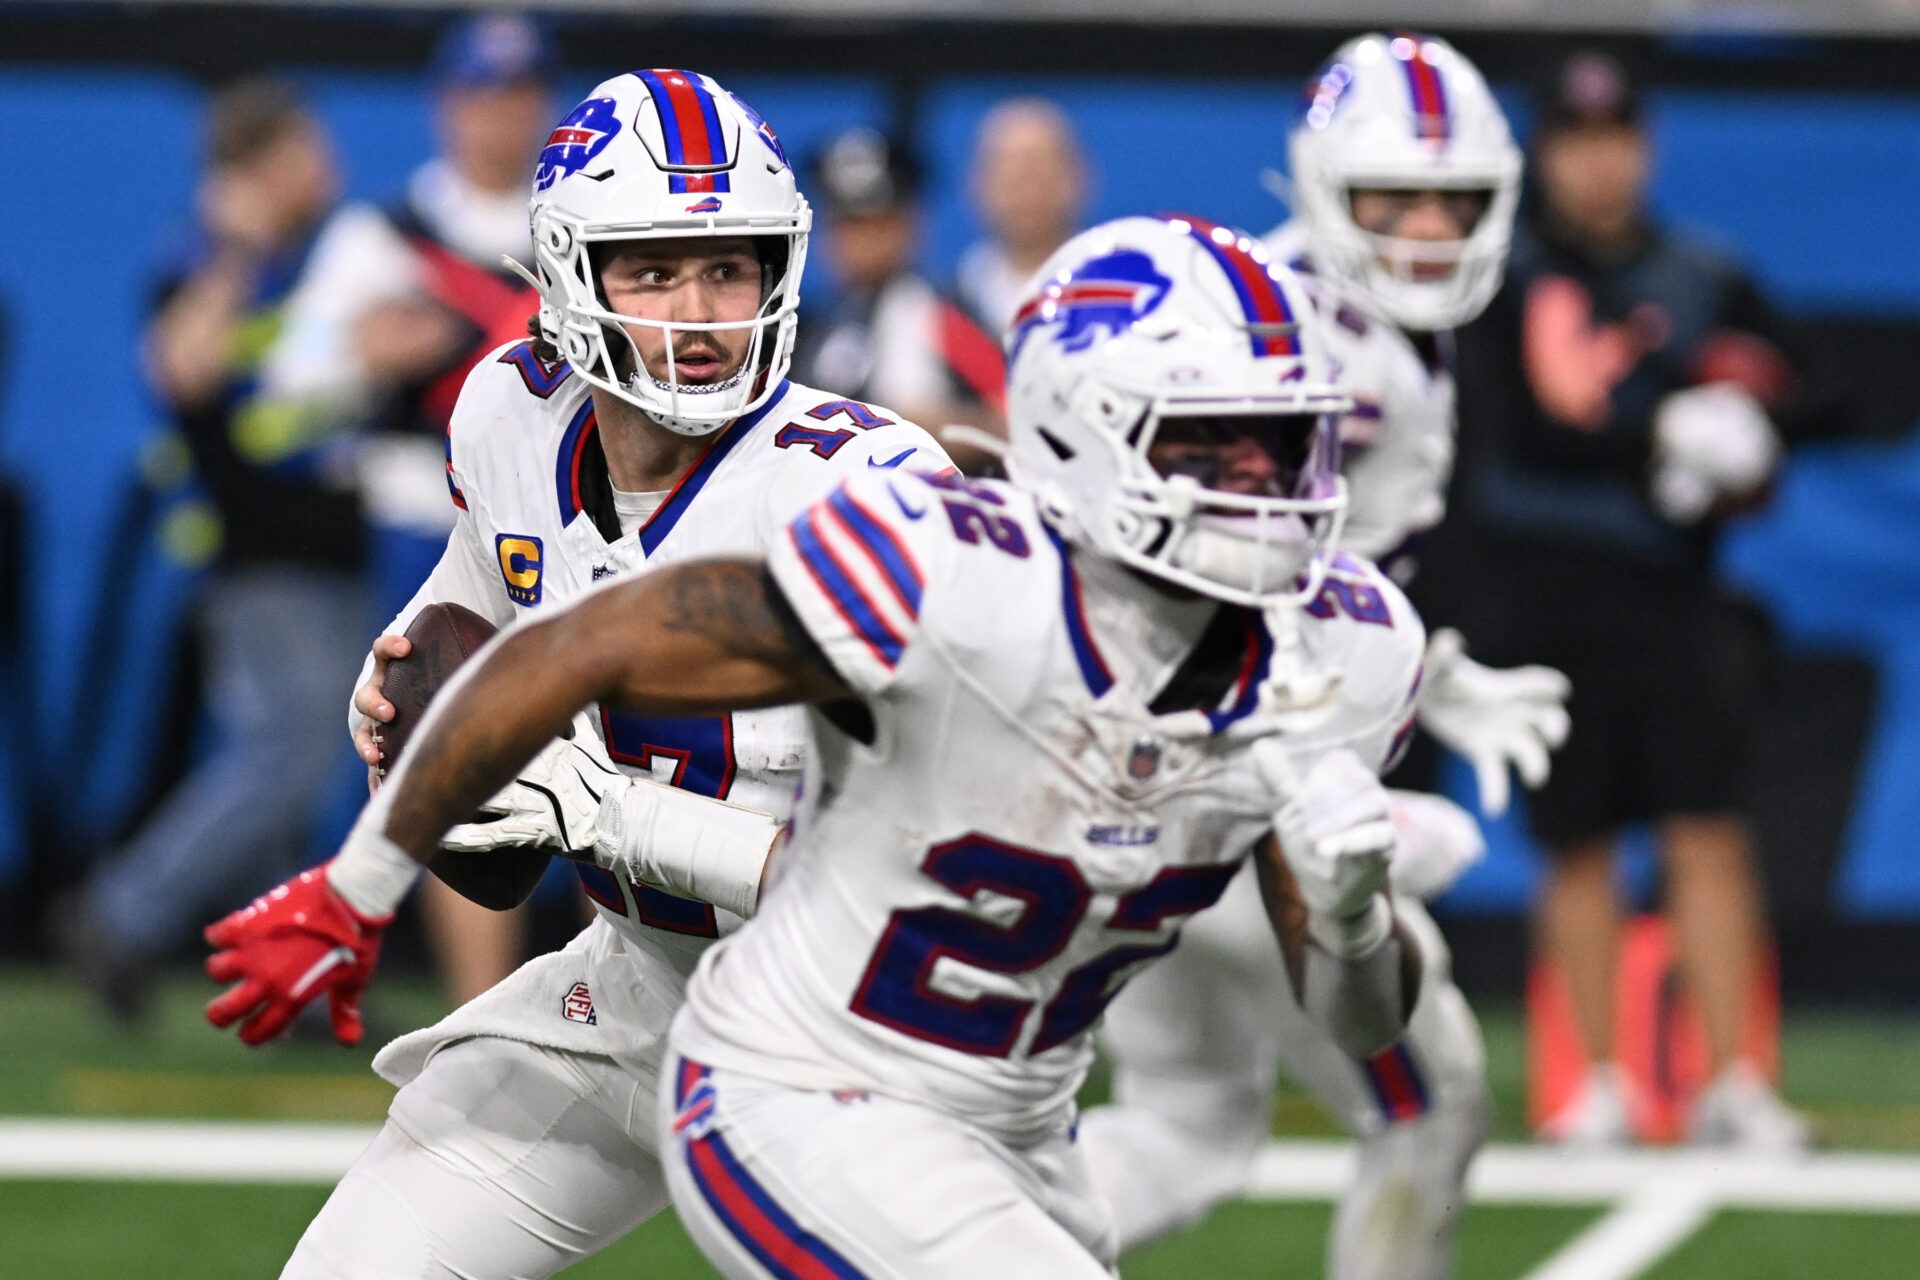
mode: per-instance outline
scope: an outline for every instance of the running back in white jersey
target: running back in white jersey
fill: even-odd
[[[605,577],[692,557],[760,554],[786,522],[850,473],[897,467],[946,468],[947,457],[925,432],[889,411],[783,381],[766,405],[715,435],[706,454],[643,524],[620,536],[588,386],[566,364],[546,365],[524,341],[496,350],[469,375],[454,414],[448,443],[450,491],[461,516],[442,563],[391,629],[401,631],[412,614],[432,600],[456,600],[504,625],[517,613],[571,600]],[[602,712],[601,725],[611,756],[629,770],[783,817],[789,812],[806,743],[803,713],[791,708],[717,717],[649,718]],[[707,944],[741,923],[729,913],[579,864],[581,883],[602,914],[628,940],[687,974]]]
[[[1296,220],[1275,229],[1264,240],[1270,254],[1296,272],[1326,322],[1320,332],[1342,382],[1352,391],[1356,407],[1341,421],[1342,473],[1348,479],[1349,505],[1340,545],[1389,566],[1409,541],[1441,523],[1455,451],[1455,386],[1451,368],[1451,334],[1433,334],[1431,359],[1405,333],[1351,291],[1316,273],[1303,226]]]
[[[770,571],[797,618],[872,714],[870,745],[815,712],[815,743],[793,834],[754,924],[704,959],[674,1030],[674,1050],[691,1059],[811,1089],[879,1091],[932,1105],[1019,1143],[1062,1128],[1091,1056],[1088,1033],[1131,972],[1173,948],[1182,921],[1218,898],[1278,806],[1249,759],[1273,642],[1258,612],[1223,607],[1213,617],[1209,652],[1224,657],[1217,705],[1156,718],[1147,707],[1171,669],[1136,660],[1088,626],[1088,596],[1071,559],[1024,492],[1004,485],[874,472],[853,476],[771,544]],[[1301,623],[1307,660],[1344,670],[1339,709],[1301,745],[1302,752],[1344,744],[1381,766],[1405,737],[1425,634],[1403,596],[1370,565],[1343,557]]]

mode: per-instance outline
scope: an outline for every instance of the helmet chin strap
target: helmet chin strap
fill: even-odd
[[[1306,732],[1324,723],[1335,712],[1342,673],[1337,669],[1313,669],[1307,661],[1301,641],[1300,605],[1285,605],[1267,611],[1267,626],[1275,645],[1267,677],[1259,691],[1258,715],[1269,719],[1282,732]]]

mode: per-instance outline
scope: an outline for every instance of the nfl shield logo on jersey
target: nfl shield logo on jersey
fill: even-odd
[[[1158,771],[1161,755],[1161,748],[1158,743],[1149,739],[1140,739],[1134,744],[1127,763],[1127,775],[1135,781],[1144,781],[1150,778]]]
[[[597,1018],[589,988],[586,983],[575,983],[563,998],[562,1005],[563,1016],[568,1020],[591,1026],[597,1026]]]

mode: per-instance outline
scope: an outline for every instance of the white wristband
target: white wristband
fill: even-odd
[[[358,913],[375,920],[391,916],[411,888],[423,866],[384,834],[383,827],[391,802],[390,788],[382,788],[361,814],[336,857],[326,866],[326,876],[333,891]]]
[[[596,821],[595,862],[627,878],[749,918],[755,911],[767,857],[781,824],[772,816],[638,777],[627,786],[612,789],[603,801]]]
[[[1310,913],[1307,923],[1307,930],[1310,940],[1332,955],[1345,959],[1358,959],[1376,950],[1390,935],[1393,922],[1393,913],[1384,895],[1376,893],[1361,912],[1344,919],[1333,919],[1318,912]]]

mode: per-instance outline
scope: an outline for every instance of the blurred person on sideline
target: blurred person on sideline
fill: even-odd
[[[912,421],[941,425],[961,423],[1003,435],[1004,362],[998,341],[919,273],[921,166],[902,142],[861,126],[836,135],[811,161],[809,186],[820,214],[823,246],[836,289],[833,306],[802,324],[795,362],[797,376],[810,383],[846,389],[854,399],[894,405]],[[955,452],[954,459],[965,469],[968,459]]]
[[[194,614],[203,639],[205,706],[217,730],[215,752],[194,768],[129,843],[106,859],[59,912],[54,931],[71,959],[117,1017],[132,1022],[145,1011],[153,963],[190,936],[210,903],[288,874],[287,853],[307,847],[305,829],[340,757],[337,698],[352,672],[370,617],[364,582],[365,536],[359,501],[332,434],[294,431],[259,392],[260,365],[280,331],[289,291],[309,260],[318,230],[337,199],[337,173],[330,140],[289,87],[274,80],[239,81],[212,97],[206,120],[206,171],[197,193],[198,223],[188,247],[164,273],[142,351],[148,381],[182,437],[221,527],[218,558]]]
[[[345,206],[330,222],[291,304],[297,314],[272,375],[272,389],[295,413],[356,420],[375,428],[361,449],[360,473],[375,543],[379,607],[396,612],[434,567],[456,515],[449,497],[447,425],[465,376],[486,353],[525,334],[526,317],[539,305],[532,289],[503,266],[503,257],[530,263],[531,245],[524,177],[552,124],[553,45],[540,25],[516,15],[491,14],[462,20],[442,36],[428,69],[435,90],[440,152],[413,173],[401,197],[389,206]],[[422,895],[424,916],[451,997],[463,1000],[484,991],[513,969],[525,948],[524,912],[494,914],[435,884]]]
[[[1613,1010],[1621,911],[1614,872],[1624,826],[1648,821],[1656,836],[1679,963],[1704,1023],[1713,1079],[1692,1109],[1691,1138],[1698,1143],[1787,1150],[1805,1146],[1808,1127],[1741,1053],[1745,1010],[1765,953],[1767,924],[1743,802],[1744,748],[1765,643],[1752,614],[1714,579],[1712,547],[1725,518],[1763,502],[1787,438],[1813,430],[1821,410],[1782,327],[1743,268],[1718,246],[1655,220],[1645,198],[1653,160],[1639,90],[1613,59],[1587,52],[1561,66],[1542,107],[1531,156],[1537,199],[1516,243],[1504,294],[1461,339],[1462,477],[1455,506],[1474,529],[1476,561],[1465,582],[1474,633],[1490,658],[1547,661],[1570,676],[1572,730],[1552,778],[1529,805],[1532,830],[1552,854],[1537,907],[1538,946],[1565,981],[1590,1070],[1575,1099],[1546,1122],[1546,1136],[1577,1145],[1628,1143],[1635,1100],[1615,1057]]]
[[[1025,96],[1000,103],[989,112],[978,130],[970,182],[975,207],[989,235],[969,248],[960,259],[956,288],[961,301],[982,325],[995,334],[1006,331],[1035,271],[1080,228],[1088,194],[1089,174],[1080,142],[1070,120],[1057,104],[1042,98]]]

